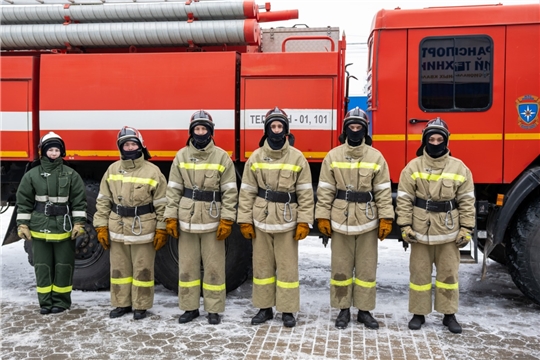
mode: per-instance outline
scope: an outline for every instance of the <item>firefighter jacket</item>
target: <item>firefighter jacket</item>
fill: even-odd
[[[473,179],[470,171],[462,161],[447,154],[436,159],[429,157],[424,148],[424,155],[411,160],[400,175],[397,198],[397,223],[400,227],[409,226],[415,231],[418,242],[423,244],[434,245],[455,241],[462,226],[471,229],[475,228],[475,200]],[[438,212],[428,211],[415,205],[417,198],[439,202],[450,202],[454,199],[457,204],[457,208],[453,207],[446,212]]]
[[[388,167],[386,161],[380,152],[363,142],[360,146],[350,146],[347,142],[331,150],[324,159],[321,168],[317,193],[316,218],[329,219],[331,222],[332,230],[345,235],[356,235],[365,233],[378,228],[380,219],[394,219],[394,213],[391,194],[391,185]],[[354,202],[336,198],[337,191],[369,192],[371,200],[367,202]]]
[[[156,228],[161,229],[167,228],[163,216],[166,204],[166,179],[157,166],[141,157],[134,160],[119,160],[109,166],[102,179],[96,205],[96,211],[93,222],[94,227],[108,226],[111,241],[121,242],[128,245],[148,243],[153,241]],[[155,211],[133,216],[121,216],[117,212],[122,209],[139,207],[143,209],[151,205]]]
[[[244,169],[239,199],[238,223],[249,223],[267,233],[282,233],[296,229],[297,223],[313,224],[314,199],[310,167],[306,159],[300,151],[291,146],[286,141],[284,146],[278,150],[272,150],[265,139],[264,145],[253,152],[247,161]],[[297,201],[288,203],[268,201],[258,195],[260,190],[268,190],[296,194]]]
[[[194,147],[190,140],[189,145],[179,150],[176,155],[170,170],[167,192],[167,206],[165,212],[165,218],[177,218],[181,230],[192,233],[204,233],[216,231],[221,219],[236,221],[236,205],[238,194],[234,164],[227,152],[216,146],[212,140],[206,147],[200,150]],[[213,198],[208,201],[201,201],[194,199],[199,191]],[[193,193],[190,197],[183,196],[187,192]]]
[[[32,238],[50,241],[59,241],[71,239],[71,231],[74,224],[84,224],[86,220],[86,196],[84,182],[78,173],[64,163],[62,158],[57,158],[52,162],[45,156],[40,159],[40,165],[32,168],[24,175],[18,188],[16,196],[17,200],[17,225],[25,224],[29,227]],[[63,215],[50,216],[46,213],[55,205],[67,205],[67,214]],[[47,204],[43,211],[37,211],[35,206]]]

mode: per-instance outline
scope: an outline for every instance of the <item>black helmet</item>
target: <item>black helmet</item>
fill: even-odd
[[[193,134],[193,129],[198,125],[203,125],[207,127],[212,137],[214,134],[214,124],[211,115],[207,112],[203,110],[197,110],[191,117],[190,121],[189,132],[190,136],[194,135]]]
[[[363,110],[358,107],[356,107],[348,111],[345,116],[343,122],[342,134],[339,136],[339,140],[342,144],[345,143],[346,135],[346,131],[347,127],[351,124],[360,124],[366,129],[365,142],[367,145],[371,145],[372,141],[371,137],[367,134],[369,122],[367,114]]]
[[[42,137],[38,145],[38,149],[40,150],[41,156],[45,156],[48,149],[52,147],[57,147],[60,151],[60,155],[62,158],[66,156],[65,144],[62,138],[57,134],[51,131]]]
[[[284,132],[285,136],[289,136],[289,142],[291,146],[294,145],[294,136],[290,133],[289,120],[288,116],[281,108],[275,107],[267,112],[265,116],[264,126],[263,130],[264,134],[260,141],[259,146],[263,146],[264,142],[268,136],[268,132],[270,131],[270,124],[274,121],[279,121],[283,124]]]
[[[128,126],[124,126],[119,132],[117,138],[117,147],[122,155],[123,150],[123,146],[125,142],[129,141],[133,141],[139,145],[139,150],[143,153],[145,160],[149,160],[151,157],[146,147],[145,147],[143,138],[141,133],[136,129]]]
[[[442,135],[446,143],[448,143],[450,133],[447,126],[446,122],[439,117],[428,121],[425,127],[422,132],[422,141],[421,145],[417,151],[415,155],[419,156],[423,155],[423,150],[428,142],[431,135],[436,134]]]

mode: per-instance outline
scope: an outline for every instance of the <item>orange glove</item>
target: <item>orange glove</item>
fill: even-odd
[[[242,223],[240,223],[240,230],[242,234],[246,239],[250,240],[255,239],[255,232],[254,228],[252,224]]]
[[[168,239],[167,238],[168,234],[166,230],[162,229],[156,229],[154,238],[153,243],[153,245],[156,251],[163,247],[166,243]]]
[[[17,230],[18,232],[18,236],[22,239],[24,239],[30,241],[32,240],[31,234],[28,226],[24,224],[20,224],[22,225],[19,225]]]
[[[297,226],[295,236],[294,235],[294,240],[298,241],[303,239],[306,238],[310,231],[309,226],[307,223],[298,223]]]
[[[103,248],[104,250],[108,250],[110,247],[109,237],[108,228],[107,226],[102,226],[104,227],[99,227],[95,229],[97,233],[97,237],[99,242]]]
[[[330,220],[321,218],[322,219],[317,219],[318,223],[318,228],[321,233],[326,236],[331,237],[332,228],[331,227]]]
[[[179,237],[178,230],[178,220],[174,218],[167,218],[166,221],[166,230],[167,234],[171,236],[176,239],[180,238]]]
[[[382,241],[389,235],[392,229],[392,220],[390,219],[380,219],[379,226],[378,234],[378,238]]]
[[[233,221],[224,219],[221,219],[217,231],[217,240],[224,240],[231,234],[232,230]]]

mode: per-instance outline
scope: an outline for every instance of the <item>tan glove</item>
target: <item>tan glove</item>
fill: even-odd
[[[156,251],[163,247],[166,243],[168,239],[167,238],[168,234],[166,230],[162,229],[156,229],[154,238],[153,243],[153,245]]]
[[[99,242],[103,248],[104,250],[108,250],[110,247],[109,236],[108,227],[106,226],[102,226],[104,227],[99,227],[95,229],[97,233],[97,237]]]
[[[317,219],[318,223],[318,228],[321,233],[326,236],[331,237],[332,227],[331,229],[331,224],[329,219],[319,218],[321,219]]]
[[[71,238],[73,240],[84,233],[85,231],[84,224],[76,224],[73,226]]]
[[[456,240],[456,245],[459,249],[464,247],[471,241],[472,237],[471,230],[463,227],[461,227],[457,237]]]
[[[240,223],[239,226],[240,226],[240,230],[242,234],[246,239],[250,240],[255,239],[255,232],[254,228],[252,224],[242,223]]]
[[[298,223],[297,226],[295,236],[294,235],[294,240],[298,241],[303,239],[306,238],[310,231],[309,226],[307,223]]]
[[[416,235],[414,231],[411,227],[412,226],[405,226],[401,228],[401,233],[402,239],[406,242],[410,244],[415,243],[417,242]]]
[[[232,230],[233,221],[224,219],[221,219],[217,231],[217,240],[224,240],[231,234]]]
[[[32,239],[30,232],[30,231],[27,225],[22,224],[18,226],[17,231],[18,236],[22,239],[28,240],[31,241]]]
[[[382,241],[389,235],[392,230],[392,220],[390,219],[380,219],[379,223],[378,238]]]
[[[178,230],[178,220],[174,218],[167,218],[166,221],[166,230],[167,234],[171,236],[176,239],[180,238],[179,237]]]

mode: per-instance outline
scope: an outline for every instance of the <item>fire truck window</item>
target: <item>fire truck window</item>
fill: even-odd
[[[426,38],[420,44],[419,70],[420,82],[420,106],[424,111],[483,111],[490,107],[492,96],[492,87],[493,41],[487,36],[464,36],[462,37],[448,37]]]

